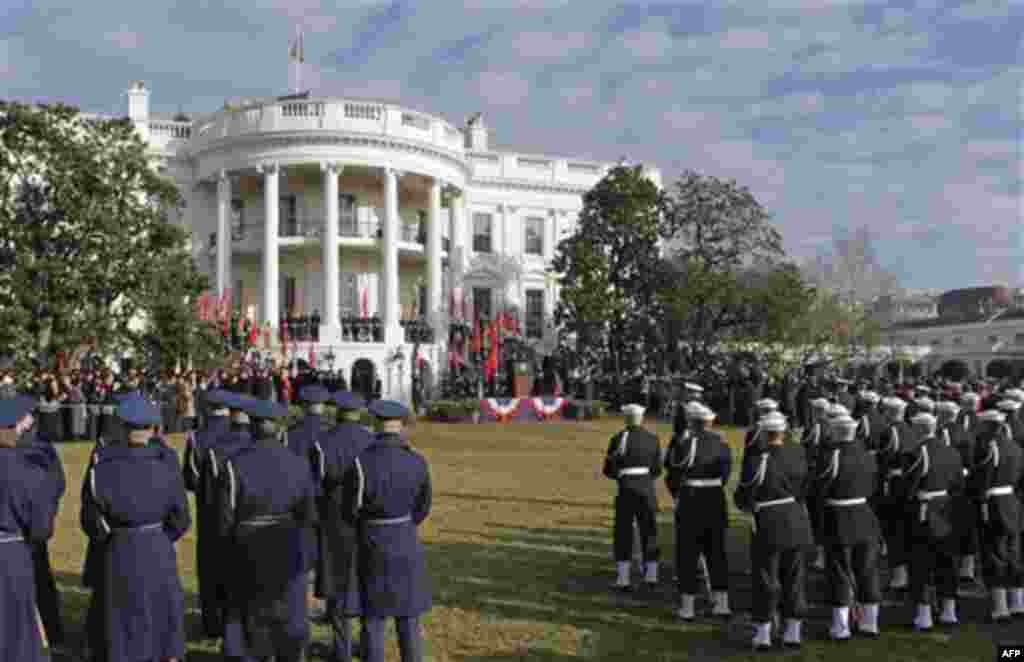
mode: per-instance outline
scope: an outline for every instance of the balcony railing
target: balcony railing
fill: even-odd
[[[366,318],[352,317],[342,317],[341,322],[342,338],[343,342],[374,342],[379,343],[384,342],[384,336],[383,323],[381,319],[377,317]]]
[[[284,217],[279,219],[279,238],[289,238],[320,239],[324,231],[324,218],[314,215],[306,215],[288,218]],[[376,221],[364,221],[352,222],[340,221],[338,229],[339,238],[370,239],[382,239],[381,224]],[[246,215],[243,223],[234,225],[232,229],[232,242],[250,241],[263,241],[265,225],[262,218]],[[401,225],[399,236],[400,241],[426,246],[426,228],[409,225]],[[450,241],[448,237],[442,237],[442,250],[446,252],[450,250]],[[209,247],[216,247],[216,233],[210,233]]]
[[[399,322],[404,330],[404,339],[406,343],[421,343],[430,344],[434,342],[434,332],[428,323],[420,320],[408,320]]]

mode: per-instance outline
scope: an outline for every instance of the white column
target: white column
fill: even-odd
[[[400,314],[398,254],[399,212],[398,181],[402,173],[390,168],[384,168],[385,190],[385,210],[381,243],[382,251],[381,268],[380,313],[385,329],[385,342],[390,345],[398,344],[404,342],[403,332],[400,326]]]
[[[324,162],[320,164],[323,174],[323,187],[325,218],[325,227],[322,239],[323,255],[322,259],[323,299],[321,318],[320,341],[334,344],[340,341],[339,304],[339,260],[337,239],[339,227],[339,211],[338,176],[344,167],[337,164]]]
[[[263,321],[270,324],[275,330],[279,325],[279,261],[278,246],[279,224],[279,168],[277,163],[267,163],[257,169],[264,175],[264,194],[265,218],[262,273],[263,277]]]
[[[433,179],[430,186],[429,211],[426,251],[428,272],[427,277],[427,313],[432,322],[436,321],[437,315],[442,308],[442,266],[441,262],[442,240],[441,181]]]
[[[217,295],[222,296],[226,290],[231,288],[231,232],[230,223],[232,190],[230,179],[226,171],[220,171],[217,182],[217,214],[216,281]]]
[[[468,254],[468,243],[467,238],[469,230],[466,212],[465,195],[464,191],[460,191],[452,200],[451,209],[450,249],[449,262],[452,267],[452,273],[460,276],[464,273],[466,265],[466,258]]]

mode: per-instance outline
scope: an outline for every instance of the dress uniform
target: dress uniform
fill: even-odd
[[[346,391],[338,391],[332,399],[338,410],[338,425],[314,444],[312,452],[319,487],[319,522],[318,535],[319,551],[315,582],[316,597],[327,600],[327,613],[334,635],[333,655],[338,662],[349,662],[352,657],[352,644],[350,619],[361,616],[356,559],[357,528],[344,512],[343,478],[353,467],[355,458],[373,443],[374,437],[358,420],[361,411],[367,405],[362,399]]]
[[[401,435],[403,422],[410,413],[404,406],[394,401],[380,400],[372,404],[368,411],[380,421],[380,431],[372,444],[358,455],[343,480],[346,509],[358,531],[357,558],[364,641],[364,662],[384,662],[384,625],[387,618],[395,619],[402,662],[421,662],[423,653],[418,618],[431,608],[432,600],[423,546],[418,538],[417,527],[430,515],[432,492],[429,468],[423,456],[411,449]]]
[[[905,590],[910,584],[906,565],[909,559],[906,539],[907,517],[906,497],[903,488],[903,453],[913,442],[913,434],[903,417],[908,403],[899,398],[891,397],[881,402],[887,417],[887,424],[878,437],[877,459],[879,468],[879,491],[875,499],[875,511],[882,526],[883,539],[890,572],[889,588],[895,590]]]
[[[288,415],[288,407],[265,400],[248,399],[242,404],[252,423],[252,442],[226,457],[218,481],[218,530],[228,562],[224,567],[228,598],[227,623],[241,630],[239,650],[229,650],[226,634],[225,657],[267,659],[272,657],[279,662],[301,661],[309,636],[306,599],[305,530],[314,524],[316,517],[315,495],[307,460],[296,456],[282,444],[276,423]]]
[[[729,616],[728,589],[728,563],[724,537],[728,526],[728,512],[723,487],[729,480],[732,464],[731,452],[722,435],[706,429],[716,414],[699,403],[693,402],[687,406],[686,415],[691,427],[688,433],[674,438],[665,457],[666,482],[675,502],[675,544],[680,606],[677,615],[684,620],[692,620],[695,616],[694,606],[697,584],[696,566],[698,555],[703,554],[709,568],[714,616]]]
[[[211,475],[206,466],[209,454],[219,438],[230,432],[229,412],[225,398],[231,398],[227,392],[219,390],[210,390],[203,399],[209,410],[204,428],[187,434],[183,466],[183,475],[185,488],[194,493],[196,504],[196,560],[200,607],[204,634],[211,639],[223,636],[223,600],[218,600],[216,587],[219,583],[216,561],[215,485],[208,479]]]
[[[681,402],[677,404],[675,415],[673,421],[673,435],[680,435],[686,432],[688,428],[686,417],[686,406],[691,402],[696,401],[701,402],[703,395],[703,389],[700,385],[689,382],[685,382],[683,388],[683,394]]]
[[[746,457],[735,499],[738,508],[753,513],[754,531],[751,543],[751,553],[754,587],[752,619],[756,628],[753,644],[756,650],[771,647],[773,625],[777,626],[779,607],[786,624],[782,639],[784,646],[800,647],[802,618],[807,608],[805,590],[805,554],[813,544],[811,525],[803,500],[807,474],[807,465],[803,447],[783,445],[783,436],[787,428],[785,417],[775,413],[761,422],[766,437],[756,451]]]
[[[46,634],[46,641],[52,650],[64,646],[65,632],[60,610],[60,595],[53,574],[49,556],[48,541],[32,543],[32,551],[37,601],[40,615]],[[25,455],[27,460],[44,471],[49,479],[47,483],[50,487],[54,513],[59,512],[59,504],[66,490],[66,479],[62,463],[52,444],[37,437],[34,428],[19,436],[18,445]]]
[[[919,441],[914,450],[904,453],[904,473],[908,526],[908,540],[911,550],[910,581],[912,596],[917,606],[913,623],[915,630],[924,631],[932,628],[932,592],[936,591],[943,604],[939,620],[943,625],[955,625],[958,621],[956,613],[958,539],[953,497],[962,491],[963,483],[963,466],[958,452],[936,437],[937,418],[923,411],[912,419]]]
[[[286,439],[287,447],[299,457],[309,463],[310,479],[315,489],[319,490],[320,482],[317,476],[317,466],[313,463],[315,446],[327,431],[326,422],[323,417],[324,405],[331,397],[326,387],[317,385],[311,385],[299,390],[299,399],[306,407],[305,415],[299,423],[288,430]],[[306,566],[309,586],[309,598],[313,597],[314,576],[318,552],[316,528],[306,528],[305,533]]]
[[[32,545],[46,542],[52,535],[56,512],[52,479],[20,449],[16,448],[19,437],[31,433],[31,412],[36,403],[34,399],[23,396],[0,400],[0,602],[4,615],[0,622],[0,659],[33,662],[43,662],[43,635],[38,617],[33,576]]]
[[[107,662],[137,662],[141,660],[183,659],[185,653],[184,594],[178,570],[174,545],[189,529],[192,522],[176,453],[161,443],[151,443],[152,434],[160,422],[160,409],[140,397],[129,397],[119,404],[116,415],[129,430],[124,443],[108,446],[99,452],[85,482],[81,513],[82,526],[89,538],[98,543],[97,580],[92,597],[96,604],[93,628],[94,653]]]
[[[661,452],[657,436],[642,428],[644,408],[633,403],[622,408],[627,420],[627,428],[612,437],[603,466],[604,476],[618,483],[618,493],[616,497],[613,542],[617,573],[616,589],[630,590],[630,558],[633,545],[634,520],[639,528],[645,571],[645,583],[652,585],[657,583],[658,557],[656,517],[657,507],[654,481],[661,473]]]
[[[837,642],[851,637],[851,607],[859,603],[863,607],[859,631],[870,636],[878,636],[878,611],[881,598],[878,562],[879,523],[867,500],[874,492],[877,475],[877,460],[855,439],[860,425],[854,418],[843,416],[830,421],[830,443],[823,453],[812,477],[812,492],[821,500],[822,508],[820,532],[826,548],[828,579],[833,607],[833,616],[830,637]]]
[[[804,427],[801,437],[801,444],[809,461],[814,459],[822,442],[823,430],[823,423],[826,419],[830,404],[825,398],[814,398],[809,403],[808,424]]]
[[[960,410],[956,419],[956,424],[960,429],[958,450],[965,468],[969,473],[975,461],[975,439],[978,426],[977,424],[981,397],[976,393],[968,391],[960,396]],[[959,576],[962,582],[973,582],[977,579],[975,569],[980,547],[980,535],[976,505],[972,500],[961,500],[964,519]],[[966,511],[969,506],[970,512]]]
[[[858,426],[855,440],[859,442],[866,451],[875,447],[874,438],[884,426],[884,418],[878,408],[880,397],[875,391],[865,391],[860,394],[860,408],[854,418],[858,421]]]
[[[968,478],[968,495],[978,505],[980,512],[979,526],[983,574],[992,599],[992,619],[997,622],[1009,620],[1012,615],[1008,601],[1014,594],[1021,573],[1020,558],[1020,504],[1015,493],[1015,486],[1020,483],[1024,465],[1021,449],[1011,437],[1005,422],[1005,414],[994,409],[980,414],[977,435],[976,456]]]

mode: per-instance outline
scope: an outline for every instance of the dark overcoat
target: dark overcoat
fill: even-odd
[[[1010,535],[1019,535],[1021,531],[1021,512],[1020,493],[1004,495],[986,495],[989,489],[1007,486],[1017,488],[1024,478],[1024,453],[1014,440],[1003,434],[980,436],[972,469],[967,483],[966,496],[972,505],[983,510],[982,524],[987,528]]]
[[[822,455],[812,477],[811,490],[822,501],[821,512],[821,533],[828,544],[850,546],[879,540],[881,533],[879,522],[867,500],[875,494],[878,477],[877,459],[859,443],[849,442],[826,449]],[[829,506],[827,500],[846,500],[865,499],[865,504],[846,506]]]
[[[306,607],[305,557],[303,547],[305,529],[313,525],[316,518],[316,503],[307,461],[297,457],[272,437],[247,445],[225,459],[218,481],[218,530],[223,541],[226,562],[223,571],[227,585],[229,621],[241,622],[241,650],[228,650],[226,641],[225,655],[247,656],[259,659],[293,654],[304,646],[309,637]]]
[[[740,483],[735,495],[736,504],[741,509],[754,513],[755,532],[752,541],[754,546],[764,549],[785,549],[809,547],[814,544],[810,520],[804,501],[807,484],[807,463],[804,449],[797,445],[786,445],[754,450],[747,455],[741,472]],[[792,500],[787,504],[761,507],[757,505],[783,499]]]
[[[0,620],[0,659],[30,662],[41,662],[45,659],[37,623],[32,549],[32,545],[43,543],[52,536],[55,513],[52,485],[44,470],[30,462],[20,448],[0,448],[0,534],[5,542],[0,542],[0,608],[3,616]]]
[[[318,542],[319,550],[315,584],[317,597],[338,599],[343,612],[349,616],[358,616],[360,611],[356,565],[357,528],[351,518],[345,516],[343,480],[347,472],[352,469],[355,458],[374,442],[375,436],[360,424],[346,422],[338,425],[313,447],[313,458],[321,488],[318,500],[319,514]]]
[[[964,484],[963,466],[958,452],[936,437],[928,437],[915,444],[915,450],[904,454],[904,474],[907,515],[910,536],[917,541],[927,540],[934,545],[939,545],[952,552],[961,539],[953,534],[959,530],[956,516],[955,499],[963,492]],[[934,499],[924,503],[917,498],[919,492],[948,491],[949,497]]]
[[[94,641],[104,640],[107,662],[131,662],[185,656],[184,593],[178,570],[174,545],[189,529],[191,520],[180,468],[175,452],[162,444],[152,443],[145,446],[121,445],[109,446],[98,452],[95,463],[90,469],[83,492],[81,519],[84,532],[102,546],[93,598],[96,602]]]
[[[673,438],[667,451],[664,464],[666,471],[666,484],[677,505],[676,512],[695,533],[707,528],[726,528],[728,524],[728,511],[723,488],[715,489],[687,487],[686,480],[720,480],[723,486],[728,483],[732,469],[732,454],[722,435],[706,430],[696,434],[690,432]]]
[[[314,486],[316,496],[319,497],[320,480],[317,474],[318,468],[313,462],[314,457],[313,452],[316,444],[326,434],[325,422],[322,416],[306,414],[300,423],[290,428],[287,433],[287,446],[295,455],[307,463],[310,479]],[[305,566],[309,571],[316,567],[318,556],[317,529],[308,527],[305,532],[306,539],[304,545],[306,558]]]
[[[418,538],[417,527],[429,515],[432,502],[432,492],[429,468],[425,458],[407,445],[399,434],[378,434],[373,444],[359,454],[343,481],[347,508],[358,528],[358,568],[362,613],[366,618],[417,617],[432,607],[432,594],[426,568],[424,549]],[[390,521],[405,520],[398,523],[386,523]]]

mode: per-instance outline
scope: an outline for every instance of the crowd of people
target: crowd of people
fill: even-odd
[[[1010,384],[956,383],[941,379],[914,385],[882,384],[882,394],[870,389],[870,384],[809,378],[786,405],[792,416],[782,414],[779,401],[765,397],[755,402],[745,440],[735,505],[752,515],[753,648],[801,647],[803,619],[807,613],[806,582],[809,568],[826,573],[832,616],[829,638],[846,642],[856,635],[879,637],[884,565],[890,591],[908,591],[915,608],[911,625],[918,632],[959,624],[958,591],[961,582],[983,582],[989,591],[991,622],[1024,617],[1024,560],[1020,541],[1024,520],[1024,418],[1020,417],[1024,391]],[[710,616],[731,616],[726,532],[729,522],[726,488],[733,470],[732,454],[722,435],[708,428],[717,415],[703,402],[703,388],[689,382],[675,416],[673,438],[663,457],[656,436],[642,428],[645,409],[635,404],[623,407],[627,426],[612,438],[604,462],[604,475],[618,483],[613,536],[618,590],[630,590],[634,537],[638,535],[646,585],[658,582],[655,480],[663,474],[676,508],[675,563],[679,598],[678,617],[693,620],[701,574],[711,596]]]
[[[120,389],[101,375],[92,380],[111,392],[111,411],[102,406],[95,426],[99,429],[83,483],[80,519],[88,544],[81,580],[91,593],[86,621],[87,659],[96,662],[178,661],[185,656],[185,600],[174,545],[193,525],[187,492],[195,493],[196,549],[203,636],[219,640],[226,660],[303,660],[310,643],[310,598],[326,601],[326,618],[334,631],[333,644],[320,654],[326,659],[349,660],[354,655],[350,619],[362,620],[359,653],[363,660],[382,662],[385,619],[395,619],[403,661],[423,659],[418,617],[431,607],[431,595],[417,526],[429,515],[432,497],[429,467],[402,434],[410,412],[399,402],[378,399],[370,403],[345,390],[329,391],[311,375],[295,396],[306,408],[303,420],[287,428],[288,406],[248,392],[248,378],[266,380],[266,376],[227,372],[200,384],[201,402],[195,406],[199,425],[189,431],[183,461],[162,437],[167,421],[159,404],[139,389],[138,375],[126,374]],[[0,602],[0,659],[30,662],[45,659],[44,650],[69,652],[47,546],[65,488],[64,468],[43,424],[44,403],[34,389],[27,393],[8,392],[0,400]],[[364,409],[378,422],[375,434],[359,423]],[[46,398],[64,393],[40,374]],[[328,401],[336,408],[336,421],[324,417]],[[167,383],[188,385],[185,377],[170,376]]]

